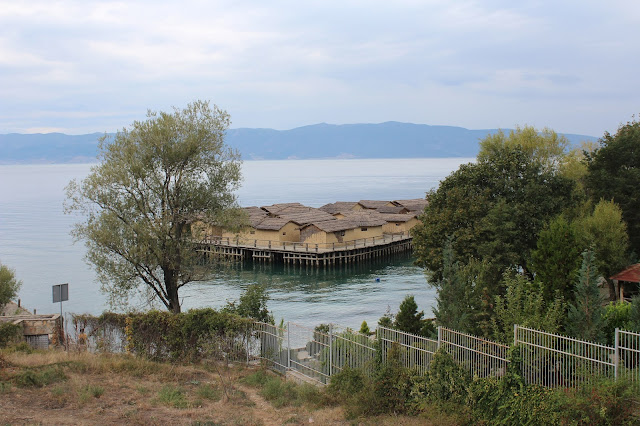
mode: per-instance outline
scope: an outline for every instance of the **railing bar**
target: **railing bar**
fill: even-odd
[[[529,342],[524,341],[520,343],[538,348],[543,349],[547,351],[558,353],[577,358],[591,361],[599,363],[612,366],[615,364],[604,361],[575,354],[554,349],[546,346],[534,344]]]

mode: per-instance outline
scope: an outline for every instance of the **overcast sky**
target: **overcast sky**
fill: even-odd
[[[323,122],[338,124],[395,121],[484,129],[528,124],[564,132],[601,136],[640,112],[640,0],[474,1],[448,0],[284,1],[77,1],[0,0],[0,133],[66,132],[71,134],[114,131],[144,117],[147,109],[164,110],[198,99],[208,99],[230,113],[234,127],[262,127],[285,129]]]

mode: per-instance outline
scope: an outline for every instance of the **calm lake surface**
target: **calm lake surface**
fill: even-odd
[[[427,283],[422,270],[413,266],[411,255],[400,255],[387,260],[326,269],[243,264],[222,268],[212,267],[210,280],[190,284],[181,289],[184,310],[195,307],[221,307],[229,300],[235,300],[249,284],[258,283],[266,286],[270,297],[269,306],[276,318],[307,325],[330,322],[357,328],[364,319],[372,326],[390,308],[395,312],[405,295],[413,293],[419,306],[430,317],[436,293]],[[72,225],[80,218],[63,214],[64,188],[71,179],[83,179],[90,170],[91,164],[67,164],[63,165],[0,165],[0,262],[14,269],[18,278],[24,281],[20,294],[24,306],[42,313],[59,313],[59,304],[52,304],[52,284],[69,283],[70,300],[62,305],[65,312],[98,314],[109,308],[92,269],[84,261],[85,250],[82,243],[74,243],[69,234]],[[356,201],[362,199],[386,200],[420,198],[462,163],[471,162],[471,158],[446,159],[299,160],[269,161],[248,161],[243,164],[244,185],[238,192],[240,204],[244,206],[289,202],[297,202],[316,207],[335,201]]]

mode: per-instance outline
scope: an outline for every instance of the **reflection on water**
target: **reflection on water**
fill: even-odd
[[[39,312],[55,312],[60,308],[51,301],[51,285],[69,282],[70,299],[64,305],[64,312],[99,314],[108,307],[92,269],[83,260],[86,250],[82,243],[74,244],[69,232],[80,218],[63,214],[64,188],[71,179],[82,179],[89,173],[90,164],[18,165],[0,166],[0,261],[15,269],[17,277],[23,281],[20,296],[24,305]],[[210,280],[190,284],[180,289],[185,308],[205,306],[220,307],[228,300],[236,300],[244,288],[253,283],[265,284],[271,298],[269,305],[276,317],[309,325],[331,322],[358,328],[364,319],[371,325],[390,307],[395,311],[406,294],[414,294],[420,308],[430,317],[436,293],[427,285],[421,269],[413,266],[409,256],[398,257],[353,265],[339,265],[330,269],[256,264],[244,264],[231,267],[212,267]],[[243,164],[244,183],[238,194],[241,205],[262,205],[295,201],[317,207],[330,202],[366,199],[405,199],[421,197],[458,166],[473,159],[455,158],[448,159],[309,160],[289,161],[248,161]]]
[[[363,320],[372,325],[390,308],[394,312],[407,294],[415,295],[420,309],[424,309],[426,316],[431,316],[431,310],[436,292],[426,282],[422,269],[414,266],[412,256],[406,253],[360,263],[322,267],[244,262],[211,265],[211,277],[206,281],[192,284],[183,288],[182,293],[185,308],[210,306],[215,307],[223,306],[227,300],[236,300],[244,289],[251,284],[265,285],[270,297],[269,306],[276,318],[307,325],[332,322],[343,325],[358,328]]]

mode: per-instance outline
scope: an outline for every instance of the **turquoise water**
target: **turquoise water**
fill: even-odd
[[[69,282],[70,300],[63,305],[65,312],[98,314],[109,308],[90,267],[83,260],[85,251],[82,243],[74,243],[68,232],[79,218],[63,214],[64,188],[71,179],[81,179],[89,172],[90,164],[69,165],[18,165],[0,166],[0,262],[14,268],[23,285],[20,294],[24,305],[41,313],[59,311],[59,306],[51,302],[51,285]],[[325,269],[243,264],[230,268],[211,268],[210,280],[187,285],[180,291],[184,308],[209,306],[221,307],[229,300],[235,300],[246,286],[253,283],[265,284],[271,298],[269,306],[276,318],[308,325],[330,322],[357,328],[363,320],[373,324],[389,307],[395,311],[406,294],[414,294],[419,306],[429,317],[436,293],[428,285],[420,268],[414,267],[410,256],[401,256],[364,264]],[[421,197],[452,171],[471,159],[455,158],[450,159],[320,160],[250,161],[243,164],[244,183],[238,194],[241,205],[264,205],[280,202],[298,202],[317,207],[330,202],[366,199],[404,199]]]

